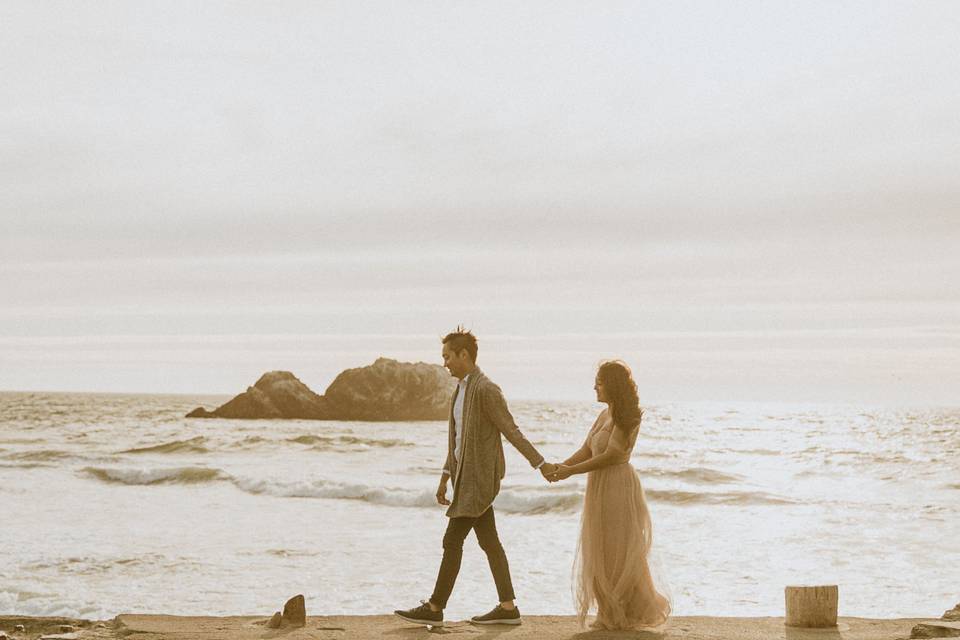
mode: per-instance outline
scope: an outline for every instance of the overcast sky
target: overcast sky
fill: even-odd
[[[0,389],[237,393],[268,369],[289,369],[320,392],[340,369],[386,356],[439,362],[438,338],[462,321],[481,336],[481,363],[512,397],[590,399],[594,365],[601,357],[622,356],[633,364],[645,399],[839,401],[955,404],[960,379],[960,51],[960,4],[953,2],[787,2],[529,3],[98,2],[4,2],[0,11]]]

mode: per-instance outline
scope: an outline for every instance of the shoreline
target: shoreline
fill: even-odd
[[[68,640],[262,640],[282,637],[286,640],[376,639],[393,636],[402,639],[423,638],[451,634],[456,637],[490,640],[502,635],[504,640],[603,640],[615,638],[705,640],[897,640],[909,638],[914,627],[921,624],[933,625],[952,630],[960,637],[960,622],[948,622],[938,618],[903,618],[883,619],[839,617],[837,627],[826,629],[803,629],[784,626],[784,617],[743,617],[681,616],[670,618],[663,626],[653,630],[626,632],[597,631],[579,628],[574,616],[547,615],[525,616],[521,626],[478,626],[462,620],[446,622],[446,626],[430,629],[406,623],[392,615],[338,616],[308,616],[305,627],[267,628],[270,616],[177,616],[158,614],[120,614],[113,619],[100,621],[65,618],[0,615],[0,630],[14,640],[35,640],[46,637]],[[16,625],[24,625],[24,632],[14,632]],[[74,629],[61,630],[61,625],[71,625]]]
[[[712,399],[666,396],[662,396],[656,403],[642,404],[643,408],[655,408],[673,405],[688,405],[698,407],[728,406],[771,407],[783,407],[789,409],[823,409],[836,408],[893,411],[908,411],[927,410],[954,411],[960,409],[960,403],[934,401],[920,402],[912,400],[906,401],[889,401],[874,399],[869,401],[841,400],[836,401],[795,398],[781,398],[765,399],[730,397],[720,397]],[[217,392],[189,391],[128,391],[49,389],[9,389],[0,389],[0,395],[58,395],[62,396],[79,395],[113,397],[143,397],[176,398],[193,402],[201,399],[228,400],[237,395],[236,390]],[[507,397],[508,404],[597,404],[591,394],[575,396],[568,395],[564,397],[554,396],[527,396]],[[298,420],[285,418],[270,418],[270,420]],[[225,420],[246,420],[235,418],[221,418]],[[445,418],[437,421],[445,423]],[[345,422],[365,422],[349,420]]]

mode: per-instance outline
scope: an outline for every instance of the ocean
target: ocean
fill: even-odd
[[[0,534],[0,613],[108,618],[127,611],[189,615],[270,615],[294,594],[305,594],[308,614],[381,614],[416,605],[431,594],[447,518],[433,498],[447,443],[445,422],[394,423],[189,419],[183,415],[200,404],[212,409],[228,397],[49,393],[0,393],[0,495],[4,506]],[[784,587],[795,584],[840,584],[840,614],[883,618],[938,615],[960,600],[960,408],[898,409],[828,405],[676,403],[648,406],[633,458],[651,508],[657,562],[668,583],[677,615],[782,616]],[[519,606],[525,614],[572,614],[571,573],[585,477],[549,485],[506,442],[507,474],[496,506],[499,531],[510,562]],[[602,405],[591,403],[510,402],[519,427],[550,461],[565,458],[579,446]],[[466,542],[463,567],[445,616],[460,620],[492,608],[497,596],[484,556],[471,535]]]

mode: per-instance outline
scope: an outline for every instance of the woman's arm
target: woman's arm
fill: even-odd
[[[620,429],[614,427],[604,451],[598,454],[568,466],[566,462],[558,468],[555,474],[560,480],[570,476],[589,472],[608,465],[617,464],[621,461],[626,450],[624,438]]]
[[[566,470],[566,477],[573,475],[585,473],[612,464],[614,460],[620,457],[618,453],[612,450],[608,447],[604,452],[589,458],[584,461],[568,466],[560,467]],[[559,468],[557,474],[563,476]]]
[[[571,466],[588,460],[591,456],[591,452],[589,444],[592,436],[598,424],[605,415],[606,409],[600,413],[591,427],[581,447],[568,458],[561,463],[563,466]]]
[[[568,458],[561,463],[566,466],[572,466],[590,459],[591,454],[590,450],[586,443]]]

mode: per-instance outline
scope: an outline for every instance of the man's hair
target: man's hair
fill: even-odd
[[[478,347],[478,343],[476,338],[472,333],[461,326],[457,326],[456,330],[446,335],[441,342],[445,345],[449,345],[452,350],[456,354],[465,349],[470,356],[472,361],[475,363],[477,359]]]

